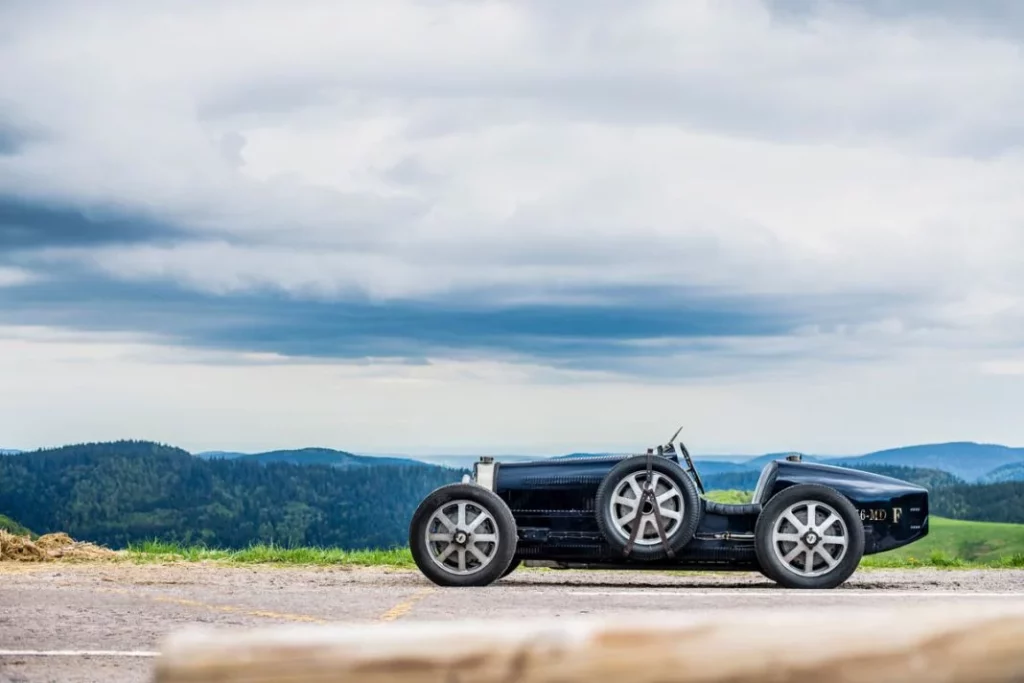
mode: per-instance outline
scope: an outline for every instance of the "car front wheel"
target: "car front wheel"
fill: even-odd
[[[795,485],[775,495],[764,507],[755,526],[755,545],[757,557],[764,574],[787,588],[833,588],[845,582],[857,568],[864,551],[864,529],[856,509],[846,497],[833,489],[818,485]]]
[[[436,584],[444,586],[481,586],[490,584],[503,576],[511,564],[517,548],[517,531],[514,517],[505,502],[493,492],[475,484],[459,483],[441,487],[427,496],[417,508],[410,523],[409,542],[414,561],[425,576]]]

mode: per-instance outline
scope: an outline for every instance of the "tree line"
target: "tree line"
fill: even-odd
[[[87,444],[0,458],[0,511],[36,533],[64,531],[74,537],[121,549],[131,543],[156,540],[223,548],[242,548],[257,542],[291,546],[326,546],[352,549],[406,546],[409,519],[422,498],[434,488],[460,480],[463,471],[424,464],[387,464],[346,468],[329,466],[247,462],[243,460],[203,460],[181,449],[145,442],[127,441],[107,444]]]

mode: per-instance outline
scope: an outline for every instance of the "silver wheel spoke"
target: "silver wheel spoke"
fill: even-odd
[[[794,533],[774,533],[774,540],[777,542],[784,542],[801,543],[801,535]]]
[[[429,533],[427,537],[429,542],[451,542],[452,538],[452,534],[448,533]]]
[[[467,548],[469,552],[473,554],[481,564],[487,563],[487,556],[477,548],[474,544],[470,544]]]
[[[477,516],[472,523],[467,526],[467,531],[472,532],[482,523],[486,521],[491,518],[485,512],[481,511]]]
[[[815,548],[817,554],[822,557],[830,569],[834,568],[838,563],[831,555],[820,548]]]
[[[639,503],[639,499],[634,499],[626,498],[622,496],[615,496],[613,499],[613,503],[616,504],[621,505],[635,509]]]
[[[800,554],[806,549],[802,544],[797,544],[783,559],[783,561],[788,564],[794,560]]]
[[[642,520],[641,530],[639,535],[646,538],[647,534],[647,528],[651,527],[652,535],[657,533],[656,527],[653,520],[648,517],[644,517]]]
[[[467,522],[466,515],[466,511],[467,503],[463,502],[459,502],[458,507],[457,526],[463,528],[466,526]]]
[[[682,516],[681,514],[675,511],[671,510],[659,509],[662,517],[674,520],[681,520]]]
[[[792,524],[796,529],[798,534],[801,534],[805,531],[807,527],[802,523],[793,515],[791,511],[787,511],[784,515],[784,518]]]
[[[840,545],[845,546],[847,543],[847,539],[842,536],[823,536],[821,540],[821,544],[836,545]]]
[[[813,563],[814,551],[809,549],[805,554],[805,572],[809,574],[813,571]]]
[[[478,543],[497,542],[497,534],[475,534],[471,540],[471,543]]]
[[[833,513],[829,515],[829,516],[822,524],[817,526],[817,529],[820,535],[824,535],[826,531],[830,529],[833,524],[839,520],[838,516]]]
[[[453,553],[457,547],[455,544],[449,544],[444,550],[438,557],[438,560],[443,561],[449,557]]]
[[[466,548],[458,548],[458,567],[459,571],[464,572],[466,571]]]
[[[671,489],[657,496],[656,499],[657,503],[660,505],[671,499],[675,497],[680,496],[679,492],[675,488],[671,488]]]

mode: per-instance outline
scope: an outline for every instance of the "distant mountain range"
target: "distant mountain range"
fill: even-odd
[[[1012,448],[1000,445],[964,442],[911,446],[881,451],[854,458],[840,459],[834,464],[881,465],[907,466],[941,470],[951,473],[968,482],[976,482],[1004,466],[1024,463],[1024,448]]]
[[[969,442],[951,442],[900,447],[859,455],[838,456],[834,455],[801,454],[804,460],[851,467],[888,466],[921,468],[945,472],[967,483],[994,483],[1024,480],[1024,448]],[[265,463],[280,462],[299,464],[323,464],[341,467],[362,467],[386,464],[393,465],[432,465],[469,471],[480,458],[474,455],[431,455],[421,456],[356,454],[345,451],[318,447],[251,453],[228,451],[209,451],[197,453],[197,457],[207,460],[240,460]],[[695,455],[694,459],[702,476],[735,475],[740,480],[747,474],[760,471],[767,462],[787,456],[788,451],[761,455]],[[510,454],[493,456],[502,462],[521,462],[541,459],[593,457],[614,454],[597,452],[593,453],[575,453],[553,456],[535,456]],[[0,449],[0,456],[21,452],[13,449]]]
[[[7,455],[14,455],[22,452],[23,451],[12,449],[0,449],[0,456]]]
[[[410,458],[396,457],[356,455],[348,452],[324,448],[304,448],[291,450],[280,450],[251,454],[222,451],[213,451],[198,453],[197,456],[206,460],[238,460],[263,463],[282,462],[297,464],[319,464],[343,467],[359,467],[379,465],[392,465],[423,466],[428,464]]]
[[[1017,462],[1004,465],[993,470],[979,480],[983,483],[999,483],[1013,481],[1024,481],[1024,462]]]
[[[967,483],[982,482],[1024,481],[1024,448],[1015,448],[999,445],[968,442],[946,443],[910,446],[879,451],[857,456],[801,454],[804,461],[855,467],[882,466],[913,467],[946,472]],[[788,456],[791,452],[779,452],[756,456],[730,455],[693,455],[700,474],[710,476],[721,474],[759,472],[767,462]],[[469,469],[478,456],[430,456],[416,459],[426,462]],[[543,456],[496,456],[496,460],[509,462],[539,459]],[[565,458],[594,457],[609,453],[575,453],[554,457]]]

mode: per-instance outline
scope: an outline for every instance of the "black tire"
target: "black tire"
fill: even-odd
[[[501,578],[503,578],[509,575],[515,571],[521,564],[521,559],[517,558],[514,558],[504,572],[502,573]]]
[[[834,588],[846,581],[857,568],[863,555],[865,540],[864,528],[856,508],[847,498],[834,489],[822,485],[802,484],[787,488],[777,494],[764,506],[755,526],[755,548],[758,561],[764,574],[786,588],[819,589]],[[788,564],[773,548],[773,529],[791,506],[812,502],[818,506],[828,506],[832,511],[816,509],[816,526],[811,537],[806,536],[797,541],[780,541],[780,548],[783,553],[797,552]],[[845,550],[840,550],[837,544],[820,541],[822,537],[836,538],[836,531],[842,531],[846,541]],[[805,573],[790,564],[798,559],[805,562],[809,552],[813,571]],[[799,523],[806,524],[809,511],[798,508],[792,513]],[[839,518],[827,528],[821,528],[831,511]],[[827,569],[827,563],[822,554],[826,552],[832,560],[839,560],[832,569]],[[800,532],[790,522],[786,522],[784,529],[795,536]]]
[[[759,560],[756,568],[759,573],[766,578],[775,583],[779,583],[780,581],[776,575],[769,569],[771,568],[762,565]]]
[[[440,487],[425,497],[413,514],[409,531],[409,544],[414,561],[422,573],[436,585],[464,587],[489,585],[505,575],[514,557],[518,542],[515,519],[505,502],[493,492],[476,484],[457,483]],[[434,514],[463,500],[474,509],[466,508],[465,519],[467,527],[483,513],[476,510],[486,511],[491,519],[482,522],[486,534],[496,534],[496,541],[472,541],[480,532],[468,533],[465,541],[461,546],[467,571],[472,565],[481,563],[468,549],[471,544],[489,558],[486,564],[466,573],[457,573],[458,568],[436,560],[432,550],[447,551],[449,545],[456,545],[449,555],[458,558],[460,546],[456,541],[454,530],[450,541],[428,541],[426,536]],[[446,528],[436,524],[431,531],[435,533],[448,532]],[[447,510],[444,516],[451,521]]]
[[[674,553],[678,553],[693,537],[699,524],[703,509],[693,481],[677,463],[662,456],[654,456],[652,460],[652,472],[668,479],[680,491],[676,511],[681,510],[681,520],[662,518],[666,527],[667,545]],[[632,528],[631,523],[624,523],[622,529],[614,522],[612,508],[612,499],[620,485],[629,477],[638,473],[640,482],[646,480],[647,455],[626,458],[612,468],[601,482],[595,497],[595,514],[599,529],[613,551],[624,556],[629,538],[628,533]],[[642,523],[641,533],[647,531],[646,535],[655,539],[653,544],[635,543],[628,557],[641,560],[659,560],[668,555],[655,526]],[[645,515],[644,519],[653,520],[653,515]]]

